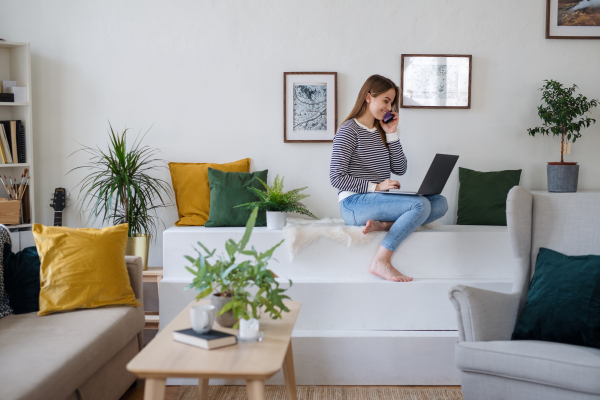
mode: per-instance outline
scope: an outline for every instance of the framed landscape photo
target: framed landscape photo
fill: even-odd
[[[400,107],[405,108],[444,108],[469,109],[471,98],[471,71],[472,55],[439,55],[401,54]]]
[[[284,72],[284,143],[321,142],[332,142],[337,128],[337,72]]]
[[[546,39],[600,39],[600,0],[547,0],[546,19]]]

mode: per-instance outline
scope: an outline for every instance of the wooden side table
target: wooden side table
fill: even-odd
[[[173,331],[190,328],[190,306],[197,303],[191,303],[170,323],[138,354],[127,364],[127,369],[146,381],[145,385],[144,400],[164,400],[165,386],[167,377],[199,378],[198,400],[207,400],[209,378],[238,379],[247,380],[248,400],[265,400],[265,381],[283,368],[284,377],[286,385],[287,400],[297,400],[293,358],[291,340],[291,335],[302,303],[291,301],[283,301],[291,312],[283,314],[282,320],[273,320],[267,315],[263,314],[260,320],[260,329],[265,333],[262,342],[241,342],[236,345],[212,350],[207,350],[173,341]],[[216,322],[214,329],[234,334],[237,330],[220,327]],[[210,304],[205,299],[199,304]]]
[[[163,267],[148,267],[147,271],[143,271],[143,282],[152,282],[157,284],[157,289],[159,288],[159,284],[163,277]],[[144,329],[159,329],[159,317],[158,312],[152,311],[145,311],[145,324]]]

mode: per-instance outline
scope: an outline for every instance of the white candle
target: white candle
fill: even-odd
[[[253,318],[248,320],[240,319],[239,324],[240,324],[239,333],[239,338],[242,340],[257,340],[260,334],[259,329],[259,321]]]

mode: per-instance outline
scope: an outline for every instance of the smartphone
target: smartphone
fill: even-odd
[[[394,119],[394,116],[391,111],[388,111],[384,116],[382,120],[383,123],[386,124],[390,122]]]

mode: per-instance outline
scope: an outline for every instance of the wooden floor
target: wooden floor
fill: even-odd
[[[143,400],[144,392],[144,380],[139,379],[136,386],[129,389],[120,400]],[[165,400],[175,400],[179,391],[180,386],[166,386]],[[461,386],[392,386],[395,387],[437,387],[456,388]],[[391,386],[377,386],[380,387],[393,387]]]

